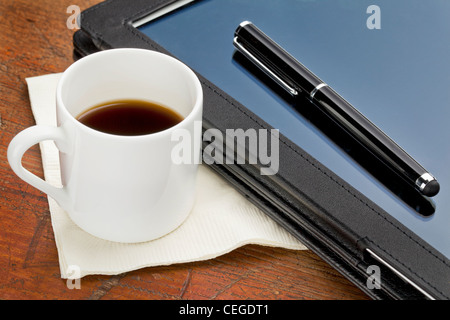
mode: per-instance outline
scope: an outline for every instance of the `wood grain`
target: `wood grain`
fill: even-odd
[[[62,0],[23,1],[0,1],[0,231],[0,299],[201,299],[284,299],[289,300],[312,299],[369,299],[366,295],[310,251],[295,251],[249,245],[212,260],[192,263],[142,269],[115,276],[89,276],[81,279],[81,290],[69,289],[65,280],[61,280],[58,259],[46,195],[31,187],[14,175],[7,162],[6,151],[10,140],[20,131],[34,124],[34,119],[30,109],[25,78],[39,75],[64,71],[72,62],[72,37],[74,30],[70,30],[65,26],[69,15],[66,11],[69,5],[76,4],[83,10],[100,1],[80,1],[76,3]],[[23,160],[24,166],[32,172],[43,177],[39,148],[35,146],[26,153]]]

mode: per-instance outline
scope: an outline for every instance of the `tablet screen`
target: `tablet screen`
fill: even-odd
[[[346,181],[450,259],[450,36],[450,1],[440,0],[427,1],[413,0],[342,1],[334,0],[311,1],[287,0],[201,0],[192,3],[138,27],[138,29],[244,105]],[[245,19],[252,22],[348,101],[387,134],[437,178],[441,186],[441,192],[431,199],[421,197],[417,203],[405,201],[372,174],[370,166],[377,167],[376,162],[364,167],[329,135],[320,124],[313,122],[307,110],[299,110],[281,93],[239,59],[232,44],[235,29]]]

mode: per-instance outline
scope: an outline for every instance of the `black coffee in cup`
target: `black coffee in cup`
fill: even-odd
[[[183,120],[182,116],[169,108],[162,105],[151,102],[139,100],[118,100],[104,103],[91,107],[82,113],[77,118],[78,121],[91,128],[105,133],[118,135],[129,136],[144,135],[159,132],[174,126]]]

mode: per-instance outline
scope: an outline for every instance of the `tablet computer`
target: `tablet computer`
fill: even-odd
[[[82,29],[75,39],[76,51],[85,54],[97,50],[123,46],[143,47],[168,53],[182,60],[199,74],[206,88],[205,129],[218,128],[223,132],[230,128],[276,128],[280,133],[279,167],[273,176],[262,177],[251,163],[241,164],[211,163],[214,168],[276,220],[373,297],[407,297],[448,298],[450,275],[450,172],[447,167],[450,162],[450,132],[447,123],[450,118],[450,78],[450,43],[446,42],[450,29],[446,13],[450,13],[450,3],[443,1],[346,1],[324,0],[320,1],[220,0],[140,1],[128,7],[120,1],[107,1],[86,11],[81,21]],[[237,52],[232,44],[235,29],[244,20],[251,21],[344,97],[436,176],[441,185],[441,192],[433,198],[425,197],[410,189],[347,136],[308,101],[295,101],[281,88]],[[374,263],[382,265],[384,291],[367,289],[367,267]]]

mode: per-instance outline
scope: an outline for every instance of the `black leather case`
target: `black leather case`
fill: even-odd
[[[259,174],[261,165],[241,164],[210,165],[216,172],[224,177],[267,214],[374,299],[420,299],[425,298],[450,299],[450,261],[347,183],[286,138],[280,134],[279,152],[280,160],[278,173],[272,176]],[[99,50],[122,47],[133,47],[144,48],[170,54],[162,47],[131,26],[132,22],[174,1],[172,0],[136,0],[131,2],[123,0],[109,0],[81,12],[81,29],[74,34],[74,57],[78,58]],[[226,128],[241,128],[270,129],[269,125],[198,73],[204,90],[204,129],[217,128],[225,135]],[[381,289],[370,289],[367,283],[371,279],[370,265],[377,265],[381,272]]]

